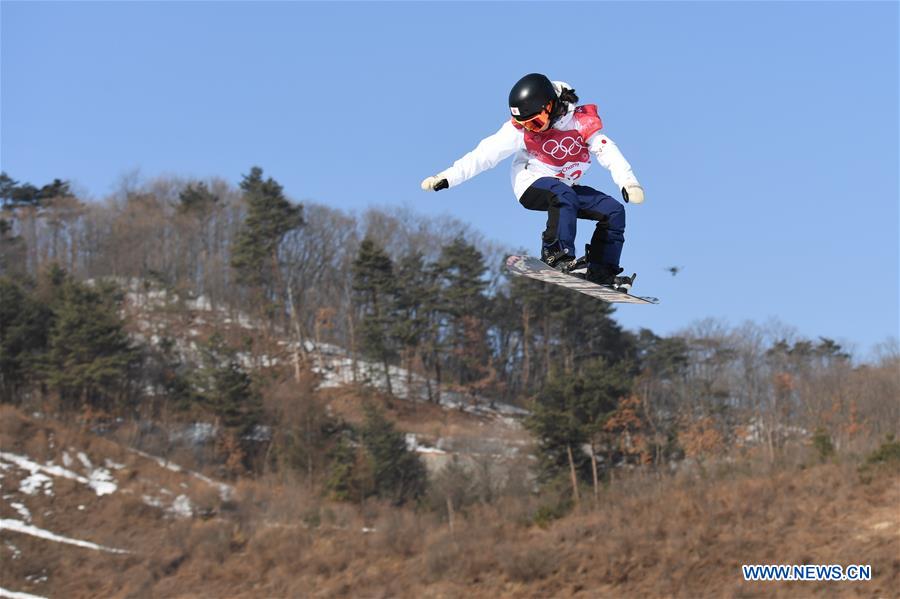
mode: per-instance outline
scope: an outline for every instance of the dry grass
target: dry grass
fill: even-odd
[[[325,389],[320,392],[327,402],[332,413],[353,424],[362,424],[362,404],[367,403],[378,405],[400,430],[417,434],[433,440],[443,437],[464,438],[468,436],[479,439],[496,438],[519,442],[527,442],[528,436],[521,428],[505,425],[494,419],[457,410],[449,410],[433,403],[419,401],[415,402],[392,399],[371,389],[347,386],[339,388]]]
[[[99,498],[79,485],[55,481],[55,498],[28,498],[36,524],[66,535],[133,551],[128,555],[105,554],[5,532],[0,535],[0,587],[52,597],[560,597],[695,597],[896,596],[900,585],[900,472],[885,467],[863,483],[853,464],[832,463],[806,468],[785,466],[775,471],[749,463],[663,476],[639,472],[622,475],[603,490],[596,506],[589,503],[543,528],[527,524],[542,500],[531,496],[506,496],[492,504],[475,504],[457,513],[452,534],[442,513],[397,509],[373,502],[360,507],[325,502],[297,479],[271,477],[240,481],[233,500],[224,502],[204,484],[128,453],[114,443],[0,408],[0,442],[12,452],[43,451],[42,459],[52,459],[62,445],[86,449],[96,462],[105,455],[128,466],[119,472],[120,492]],[[871,563],[875,580],[867,583],[744,583],[740,571],[741,563]],[[163,487],[180,490],[208,509],[207,516],[180,520],[142,502],[141,493]],[[22,555],[13,561],[3,543],[14,543]],[[2,501],[0,517],[14,517]],[[55,438],[56,449],[39,446]]]

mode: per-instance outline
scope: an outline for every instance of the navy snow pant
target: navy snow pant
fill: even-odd
[[[597,221],[591,241],[591,262],[618,267],[624,242],[625,210],[623,204],[610,196],[590,187],[578,185],[570,186],[556,178],[544,177],[537,180],[528,188],[520,199],[520,203],[527,209],[548,212],[547,226],[542,236],[544,248],[565,249],[570,255],[575,256],[576,227],[578,218]]]

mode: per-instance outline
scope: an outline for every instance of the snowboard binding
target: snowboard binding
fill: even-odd
[[[634,273],[630,276],[620,276],[624,269],[603,264],[591,263],[590,259],[591,253],[591,247],[589,243],[585,247],[585,255],[565,263],[559,270],[566,273],[623,293],[629,293],[638,274]]]

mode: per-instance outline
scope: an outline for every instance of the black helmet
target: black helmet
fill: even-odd
[[[523,120],[542,112],[548,103],[557,101],[557,95],[552,83],[544,74],[532,73],[521,78],[512,88],[509,95],[509,105],[511,114],[515,119]]]

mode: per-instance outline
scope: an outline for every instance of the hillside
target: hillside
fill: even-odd
[[[852,465],[835,463],[800,468],[786,466],[772,473],[752,465],[712,468],[704,474],[689,471],[662,477],[623,474],[601,492],[598,510],[583,509],[541,527],[525,525],[540,507],[526,498],[475,507],[456,515],[452,532],[445,520],[427,511],[399,510],[373,502],[358,508],[323,501],[298,482],[270,477],[229,486],[96,436],[9,408],[0,410],[2,554],[0,588],[46,597],[324,597],[605,596],[628,597],[897,596],[900,574],[900,470],[882,469],[863,480]],[[746,583],[740,578],[741,563],[871,563],[874,580],[864,583]]]
[[[359,215],[287,198],[281,185],[254,166],[237,187],[222,181],[160,179],[124,189],[104,202],[82,202],[61,179],[41,188],[5,177],[0,225],[0,585],[0,595],[51,597],[415,597],[510,596],[663,597],[803,595],[891,596],[898,586],[898,499],[900,350],[889,342],[866,362],[829,337],[805,338],[783,323],[731,325],[708,319],[669,335],[622,329],[612,306],[504,272],[500,258],[509,252],[456,223],[396,210],[371,209]],[[866,583],[745,583],[739,566],[751,563],[872,565],[874,579]]]

